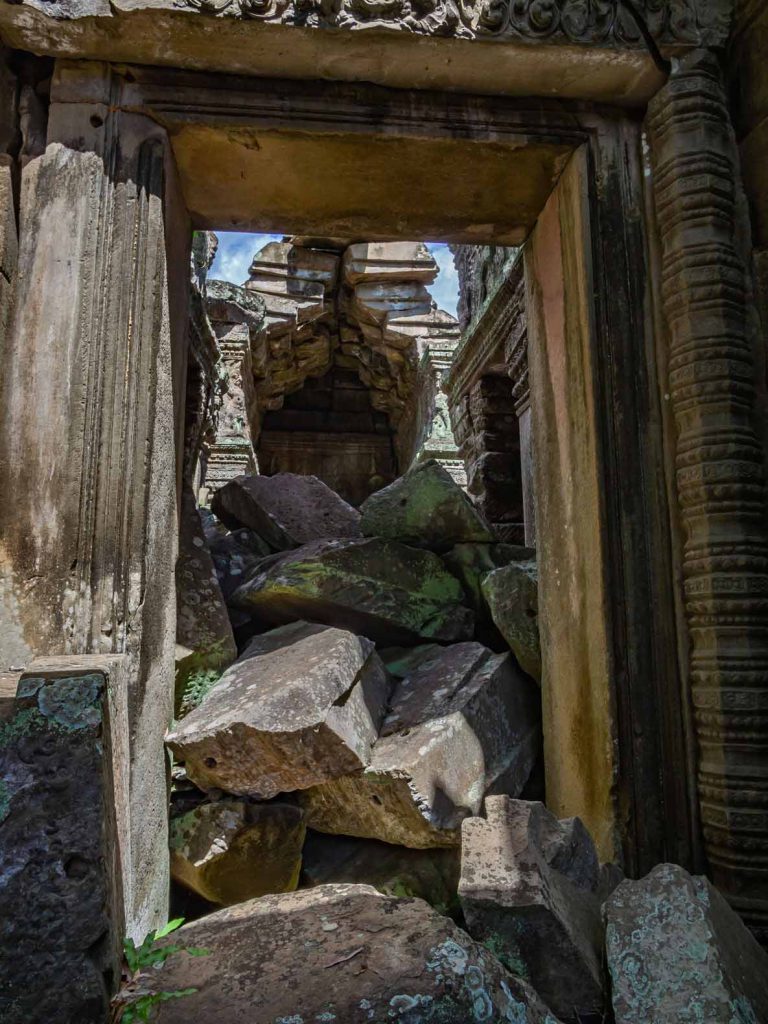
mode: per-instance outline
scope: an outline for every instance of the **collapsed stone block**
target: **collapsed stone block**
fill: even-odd
[[[452,915],[459,909],[457,891],[460,867],[460,852],[458,848],[411,849],[378,841],[338,835],[323,834],[309,830],[304,847],[301,877],[301,888],[332,883],[355,883],[371,885],[383,894],[400,897],[418,897],[445,914]]]
[[[487,789],[498,786],[517,796],[528,778],[541,742],[539,699],[535,685],[517,669],[510,655],[495,655],[478,643],[464,643],[445,648],[422,648],[423,657],[396,688],[369,766],[363,772],[338,778],[304,792],[300,797],[308,815],[308,824],[319,831],[372,838],[415,848],[459,845],[461,821],[469,814],[478,814]]]
[[[176,567],[176,592],[177,602],[175,706],[175,717],[181,717],[195,706],[195,688],[187,686],[189,679],[197,674],[227,667],[237,656],[235,641],[215,567],[206,543],[204,531],[191,488],[186,484],[182,490],[180,521],[179,549]]]
[[[498,543],[493,544],[462,543],[455,546],[442,556],[447,567],[461,581],[472,608],[478,616],[487,614],[487,606],[481,587],[483,579],[494,570],[514,562],[528,561],[536,557],[534,549],[511,544]]]
[[[342,630],[298,622],[256,637],[235,664],[228,669],[206,699],[167,735],[167,742],[177,759],[185,763],[187,775],[201,789],[217,788],[236,795],[248,795],[268,799],[280,793],[301,789],[366,766],[384,711],[391,684],[371,641]]]
[[[209,955],[197,958],[181,953],[171,957],[151,978],[156,991],[194,990],[188,997],[166,1001],[157,1008],[157,1024],[187,1024],[191,1021],[215,1021],[219,1024],[284,1024],[315,1021],[367,1024],[398,1018],[404,1022],[432,1021],[444,1024],[466,1024],[470,1021],[510,1021],[516,1024],[558,1024],[531,988],[504,969],[488,951],[421,900],[386,897],[367,885],[325,885],[313,889],[265,897],[216,912],[181,929],[173,937],[175,945],[208,949]]]
[[[171,820],[170,837],[171,875],[173,879],[212,903],[230,905],[268,894],[293,891],[298,885],[306,829],[301,809],[285,804],[257,804],[233,800],[220,800],[212,803],[205,803]]]
[[[491,946],[498,957],[529,982],[558,1015],[569,1022],[603,1012],[602,931],[600,908],[602,875],[593,842],[578,818],[560,822],[541,804],[495,796],[486,799],[486,818],[467,818],[462,825],[462,864],[459,895],[470,934]]]
[[[472,635],[474,623],[472,612],[464,605],[462,588],[436,555],[385,540],[367,539],[311,543],[259,566],[232,597],[232,604],[251,613],[257,620],[272,624],[285,623],[301,618],[349,629],[382,644],[410,644],[422,638],[447,641],[464,639]]]
[[[370,496],[361,507],[361,525],[363,534],[396,540],[410,545],[444,552],[461,542],[491,543],[495,539],[491,530],[471,501],[444,467],[431,459],[418,465],[388,486]]]
[[[604,906],[607,956],[616,1024],[653,1024],[665,1022],[720,1024],[754,1024],[768,1019],[768,956],[721,894],[704,877],[693,877],[677,865],[661,864],[642,880],[621,882]]]
[[[538,623],[538,572],[536,559],[513,562],[488,574],[482,581],[482,590],[494,623],[510,647],[522,668],[537,681],[541,681],[541,656]]]
[[[363,536],[360,529],[360,513],[341,498],[317,477],[290,473],[280,473],[273,476],[252,475],[238,477],[216,493],[213,500],[213,510],[232,530],[244,525],[261,537],[276,551],[285,550],[311,541]]]

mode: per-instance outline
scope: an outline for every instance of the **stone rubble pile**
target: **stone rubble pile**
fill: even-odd
[[[182,944],[210,949],[205,958],[171,957],[158,973],[158,991],[195,988],[190,997],[161,1004],[159,1022],[281,1024],[384,1022],[451,1024],[492,1021],[520,1024],[603,1021],[612,1012],[617,1024],[710,1020],[716,1024],[768,1020],[768,992],[752,976],[768,962],[739,919],[708,885],[669,865],[640,882],[623,882],[620,870],[600,864],[593,842],[578,818],[559,821],[533,795],[541,745],[535,552],[499,543],[470,500],[438,463],[428,461],[368,499],[358,512],[311,476],[240,477],[219,490],[198,534],[207,544],[200,593],[202,623],[222,623],[222,638],[236,637],[240,653],[211,685],[197,686],[189,675],[167,743],[175,758],[170,861],[178,891],[199,902],[201,917],[181,929]],[[690,963],[699,953],[700,986],[674,981],[676,967],[694,979]],[[186,630],[196,594],[186,593]],[[687,921],[695,924],[695,938],[686,946]]]

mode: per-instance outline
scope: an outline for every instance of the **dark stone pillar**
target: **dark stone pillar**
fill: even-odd
[[[749,327],[748,276],[739,245],[740,178],[737,152],[718,64],[713,56],[702,51],[678,62],[669,81],[651,103],[648,121],[656,212],[660,235],[663,308],[669,335],[669,389],[676,426],[676,483],[684,537],[683,560],[684,602],[691,647],[689,680],[698,745],[698,788],[706,854],[714,880],[753,927],[768,939],[768,562],[768,532],[763,444],[756,416],[756,365]]]

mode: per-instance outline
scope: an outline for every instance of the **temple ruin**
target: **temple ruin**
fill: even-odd
[[[765,342],[768,319],[768,6],[751,0],[0,0],[0,570],[0,1024],[471,1024],[768,1023],[768,397]],[[217,231],[262,234],[242,281],[216,278]],[[434,242],[449,246],[459,279],[456,317],[436,302]]]

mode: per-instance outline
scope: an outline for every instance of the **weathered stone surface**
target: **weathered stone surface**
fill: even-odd
[[[488,605],[494,623],[509,645],[523,670],[537,680],[541,681],[541,656],[538,625],[538,575],[536,559],[525,561],[513,562],[488,574],[483,580],[481,586],[483,595]]]
[[[602,939],[599,887],[603,878],[592,840],[578,819],[558,821],[542,804],[491,796],[486,801],[487,819],[469,818],[462,824],[462,865],[459,894],[469,931],[477,939],[487,942],[497,955],[530,983],[565,1021],[602,1012],[603,1003],[601,961]]]
[[[184,1024],[214,1020],[219,1024],[295,1024],[313,1022],[356,1024],[390,1021],[466,1024],[471,1021],[506,1021],[518,1024],[558,1024],[533,991],[523,982],[506,971],[489,952],[421,900],[386,897],[365,885],[326,885],[314,889],[263,898],[220,911],[187,926],[174,936],[174,944],[209,949],[208,957],[171,956],[152,979],[158,990],[197,989],[193,994],[158,1006],[157,1024]]]
[[[350,883],[371,885],[383,894],[399,897],[416,897],[424,900],[441,912],[452,916],[459,909],[457,893],[460,865],[460,851],[456,848],[414,850],[377,841],[338,835],[322,834],[309,830],[304,847],[300,887],[314,886],[332,883]]]
[[[0,1019],[5,1024],[51,1021],[77,1021],[83,1024],[103,1024],[108,998],[104,974],[116,966],[117,931],[123,937],[123,921],[110,921],[110,888],[106,869],[118,838],[108,825],[114,796],[104,754],[105,674],[94,671],[54,679],[30,676],[21,679],[12,717],[0,725]]]
[[[228,601],[231,596],[242,584],[260,561],[274,554],[265,541],[257,534],[246,528],[237,529],[229,532],[220,524],[221,531],[208,542],[215,569],[224,598]]]
[[[258,476],[243,475],[230,481],[218,490],[214,496],[211,504],[212,510],[219,519],[232,530],[245,527],[257,534],[269,547],[274,553],[297,546],[298,542],[291,537],[280,522],[257,497]]]
[[[187,681],[201,672],[224,669],[238,656],[231,625],[212,558],[207,547],[202,525],[191,489],[187,484],[182,490],[179,547],[176,569],[177,644],[175,693],[175,716],[180,717],[194,706],[194,687],[189,691]]]
[[[222,905],[230,905],[268,894],[293,891],[298,885],[306,829],[301,809],[285,804],[259,804],[230,800],[222,800],[204,804],[170,821],[171,874],[173,879],[211,902]]]
[[[517,561],[527,561],[535,557],[535,549],[501,543],[497,544],[458,544],[442,556],[447,566],[461,582],[473,608],[476,613],[487,614],[487,606],[481,590],[482,581],[491,571]]]
[[[167,741],[177,758],[185,763],[188,777],[202,789],[219,788],[232,794],[266,797],[307,787],[367,765],[389,692],[389,679],[370,641],[339,629],[297,622],[255,638],[204,701],[169,734]]]
[[[768,1020],[768,957],[717,889],[704,877],[693,877],[676,865],[662,864],[640,881],[624,881],[605,904],[606,946],[616,1024],[645,1024],[655,1022],[726,1024],[752,1024]]]
[[[420,638],[450,641],[472,636],[473,614],[463,603],[463,592],[457,580],[447,572],[437,556],[386,540],[368,539],[310,543],[259,567],[231,598],[234,604],[267,623],[283,623],[304,618],[350,629],[383,644],[412,643]]]
[[[308,814],[308,824],[319,831],[367,837],[416,848],[451,846],[460,843],[459,826],[468,814],[478,814],[485,792],[493,786],[518,796],[529,775],[540,746],[540,717],[537,687],[517,669],[510,655],[494,655],[480,644],[464,643],[445,648],[422,648],[423,657],[397,686],[369,765],[363,772],[339,778],[306,791],[300,796]]]
[[[470,500],[444,468],[434,460],[429,460],[412,469],[392,484],[370,496],[362,506],[361,528],[365,536],[375,536],[393,539],[410,545],[444,551],[461,542],[491,543],[494,539],[492,532]]]
[[[317,477],[285,473],[280,473],[273,476],[258,476],[244,477],[232,482],[229,488],[237,487],[240,497],[236,499],[233,494],[221,497],[221,517],[232,525],[235,518],[242,517],[239,525],[246,525],[260,534],[259,525],[265,514],[277,523],[290,541],[289,546],[297,546],[311,541],[363,536],[360,529],[360,513],[342,499]],[[233,515],[228,520],[230,507]]]

